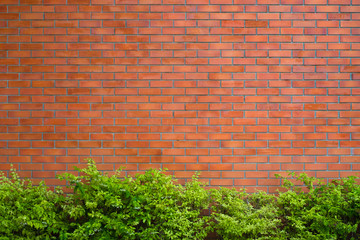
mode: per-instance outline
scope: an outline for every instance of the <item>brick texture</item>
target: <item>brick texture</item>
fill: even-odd
[[[0,169],[8,171],[11,163],[25,177],[46,181],[50,185],[63,184],[54,178],[56,174],[72,170],[74,165],[82,165],[86,157],[94,157],[103,171],[111,171],[123,165],[129,175],[151,168],[166,168],[183,182],[197,171],[201,171],[201,179],[213,186],[225,186],[246,187],[251,191],[258,188],[272,192],[280,183],[273,174],[289,171],[306,172],[313,176],[324,178],[335,178],[360,174],[360,0],[0,0]]]

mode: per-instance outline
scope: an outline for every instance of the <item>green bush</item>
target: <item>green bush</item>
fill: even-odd
[[[340,239],[353,240],[360,239],[360,187],[353,176],[325,184],[316,179],[302,174],[294,178],[303,183],[307,189],[304,193],[288,179],[283,177],[284,185],[288,190],[275,196],[261,192],[250,194],[232,189],[225,188],[206,190],[201,182],[194,175],[193,180],[184,185],[176,184],[175,180],[160,170],[151,170],[143,174],[132,177],[119,178],[119,172],[111,177],[98,171],[94,162],[90,160],[86,169],[77,169],[79,175],[63,174],[57,178],[68,181],[72,193],[65,195],[59,190],[52,192],[42,183],[38,186],[33,186],[30,181],[21,180],[13,170],[10,179],[0,174],[0,240],[11,239],[58,239],[62,240],[81,239],[115,239],[132,240],[143,239],[156,240],[205,239],[209,232],[216,231],[220,239],[228,240],[257,239],[298,240],[302,239],[319,240]]]
[[[260,192],[250,195],[244,192],[231,189],[222,188],[222,189],[212,191],[212,198],[214,201],[213,214],[212,214],[216,222],[215,227],[219,236],[226,240],[241,239],[283,239],[284,232],[280,228],[281,224],[281,220],[280,220],[275,196]]]
[[[214,201],[213,213],[212,215],[215,220],[215,227],[216,231],[221,238],[226,240],[235,239],[261,239],[324,240],[360,239],[360,187],[356,182],[354,177],[344,178],[340,180],[324,184],[318,179],[313,178],[303,174],[296,176],[292,173],[292,177],[304,185],[308,191],[301,191],[299,187],[295,187],[293,183],[287,178],[283,178],[284,182],[284,187],[288,189],[286,192],[280,192],[277,197],[260,192],[250,195],[244,192],[228,189],[213,190],[212,197]],[[319,183],[315,188],[315,183]]]
[[[307,188],[306,192],[300,191],[300,188],[295,188],[292,182],[285,178],[284,186],[290,190],[279,194],[278,201],[279,212],[283,222],[283,228],[288,234],[290,239],[359,239],[360,231],[360,187],[355,181],[354,177],[345,178],[333,181],[328,184],[321,183],[319,179],[309,177],[305,174],[300,174],[296,179],[304,183]],[[318,187],[314,187],[314,183],[319,183]]]
[[[13,171],[11,171],[12,177],[9,179],[0,172],[0,239],[58,239],[61,231],[64,227],[64,223],[61,219],[61,206],[64,200],[64,199],[60,192],[55,193],[48,190],[41,182],[39,186],[33,186],[29,180],[29,182],[19,179],[18,175]]]
[[[204,239],[211,229],[208,223],[211,218],[201,215],[201,210],[208,208],[209,204],[208,194],[196,178],[191,182],[183,186],[175,184],[171,176],[167,176],[162,171],[151,170],[142,175],[121,179],[116,175],[109,177],[98,171],[91,160],[87,169],[78,169],[82,176],[75,176],[71,174],[65,174],[59,178],[69,181],[75,193],[69,196],[69,204],[63,206],[63,210],[69,217],[70,226],[65,237],[69,239],[198,239]]]

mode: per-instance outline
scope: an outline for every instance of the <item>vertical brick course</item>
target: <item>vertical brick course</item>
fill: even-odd
[[[202,180],[213,186],[227,186],[246,187],[251,191],[257,187],[271,192],[280,182],[274,179],[274,173],[289,171],[306,172],[316,177],[335,178],[360,174],[360,0],[117,0],[1,0],[0,5],[0,170],[9,170],[11,163],[25,176],[38,180],[45,179],[49,185],[61,183],[55,179],[55,174],[72,170],[73,166],[82,164],[85,157],[93,157],[103,171],[110,171],[124,165],[129,175],[151,168],[165,167],[178,178],[185,180],[197,171],[201,172]]]

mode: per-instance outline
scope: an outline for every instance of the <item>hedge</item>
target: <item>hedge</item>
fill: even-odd
[[[77,169],[78,175],[66,173],[57,177],[68,182],[71,193],[66,195],[61,189],[51,191],[42,183],[34,187],[31,182],[19,178],[15,171],[11,171],[11,176],[0,175],[0,239],[118,239],[131,240],[139,239],[168,240],[205,239],[210,232],[216,232],[219,239],[229,240],[240,239],[311,239],[315,240],[330,239],[359,239],[360,231],[360,187],[354,176],[327,183],[300,173],[297,177],[293,174],[288,178],[283,178],[284,186],[287,190],[274,195],[258,192],[251,194],[238,190],[226,188],[208,189],[194,176],[192,180],[184,185],[176,184],[175,180],[161,170],[151,170],[133,177],[120,178],[120,171],[111,176],[98,171],[94,162],[90,159],[86,169]],[[306,191],[294,186],[292,179],[298,179],[306,187]]]

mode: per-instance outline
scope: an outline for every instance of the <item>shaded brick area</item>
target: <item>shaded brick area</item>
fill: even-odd
[[[96,160],[102,170],[111,171],[120,166],[126,166],[126,174],[133,174],[151,168],[165,168],[182,180],[190,178],[196,171],[200,171],[202,180],[213,186],[246,186],[251,192],[256,187],[272,192],[279,183],[273,174],[288,171],[304,171],[316,177],[335,178],[358,174],[360,170],[360,81],[360,0],[19,0],[0,0],[0,170],[8,170],[11,164],[21,171],[21,175],[38,180],[43,179],[50,185],[63,184],[55,179],[55,174],[71,170],[89,156]]]

